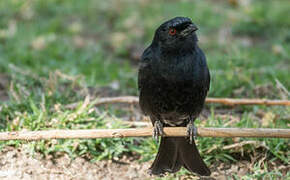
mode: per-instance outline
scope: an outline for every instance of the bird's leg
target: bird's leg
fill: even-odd
[[[156,141],[158,144],[159,136],[162,136],[164,134],[163,131],[163,125],[161,121],[159,120],[157,120],[154,122],[154,126],[153,137]]]
[[[190,116],[189,121],[187,125],[187,134],[189,137],[190,143],[191,145],[193,140],[197,135],[197,130],[194,124],[194,119],[196,119],[192,116]]]

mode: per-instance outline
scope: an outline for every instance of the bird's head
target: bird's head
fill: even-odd
[[[155,35],[153,40],[153,44],[158,44],[163,49],[171,50],[175,50],[184,48],[192,46],[197,43],[197,37],[195,31],[198,30],[197,26],[192,22],[190,18],[184,17],[176,17],[172,19],[171,19],[160,25],[158,29],[156,30]]]

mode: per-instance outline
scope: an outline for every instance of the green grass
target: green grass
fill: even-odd
[[[108,93],[123,95],[137,95],[137,63],[132,56],[132,51],[144,49],[150,42],[157,26],[163,21],[176,16],[189,16],[199,27],[198,35],[200,40],[199,44],[205,52],[212,76],[211,88],[209,96],[214,97],[253,98],[270,98],[274,99],[289,98],[286,93],[277,89],[276,79],[289,90],[290,22],[285,16],[290,10],[288,1],[253,1],[249,4],[233,6],[226,2],[202,1],[189,2],[185,1],[149,1],[139,2],[123,1],[119,3],[112,1],[57,1],[40,1],[0,1],[0,75],[7,75],[9,83],[2,85],[0,79],[0,90],[8,93],[10,101],[0,102],[0,131],[59,129],[77,129],[120,128],[125,127],[119,122],[122,116],[127,116],[128,112],[117,107],[101,108],[97,111],[89,104],[84,108],[66,109],[63,105],[83,100],[89,90],[103,92],[102,88],[109,88]],[[129,138],[127,139],[65,140],[30,142],[31,152],[40,152],[45,156],[49,154],[67,153],[73,158],[79,156],[92,160],[109,159],[127,154],[140,156],[143,161],[153,159],[158,145],[149,138]],[[267,157],[267,161],[272,161],[289,164],[289,140],[281,139],[250,139],[264,144],[263,148],[245,144],[241,149],[222,149],[227,145],[244,141],[249,139],[209,138],[198,138],[198,145],[202,155],[209,165],[216,162],[229,163],[245,160],[258,153]],[[225,125],[232,120],[219,117],[216,109],[225,108],[218,106],[208,106],[212,113],[206,121],[197,120],[197,125],[212,127],[248,127],[289,128],[289,109],[284,107],[239,107],[238,121]],[[232,176],[238,179],[264,178],[273,179],[281,177],[281,171],[256,163],[253,170],[254,174],[248,174],[243,177]],[[19,146],[29,142],[18,141],[0,142],[0,149],[8,145]],[[168,179],[186,174],[184,170]]]

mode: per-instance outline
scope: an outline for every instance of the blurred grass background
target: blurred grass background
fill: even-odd
[[[11,1],[0,1],[0,131],[25,130],[58,129],[117,128],[126,127],[120,122],[124,119],[136,119],[137,109],[129,111],[118,106],[95,108],[89,104],[80,104],[76,109],[65,109],[65,104],[81,101],[89,94],[94,97],[125,95],[137,95],[137,75],[138,61],[142,52],[151,42],[155,29],[164,21],[176,16],[189,16],[199,27],[199,44],[206,54],[212,77],[209,97],[289,99],[289,91],[290,35],[290,20],[286,17],[290,10],[290,2],[282,0],[212,1],[154,1],[146,0],[136,1],[126,0],[122,1],[64,0],[31,0],[27,1],[13,0]],[[284,139],[253,139],[264,145],[258,146],[245,145],[240,148],[226,150],[221,148],[227,145],[244,141],[245,139],[232,139],[198,138],[199,148],[203,156],[212,169],[220,162],[229,164],[242,160],[250,160],[251,155],[257,153],[268,158],[266,162],[254,165],[257,169],[244,175],[244,178],[282,177],[290,174],[274,166],[289,164],[289,141]],[[126,154],[137,156],[142,160],[152,160],[157,150],[157,144],[150,139],[127,139],[67,140],[59,140],[55,143],[44,141],[30,143],[31,150],[44,154],[67,153],[72,157],[81,156],[91,160],[111,159]],[[289,115],[290,109],[286,107],[266,107],[262,106],[230,108],[212,105],[206,107],[205,118],[200,118],[197,123],[201,126],[226,127],[250,127],[289,128],[290,124]],[[8,146],[18,146],[28,142],[18,141],[0,142],[0,149]],[[183,171],[171,177],[181,176],[187,172]]]

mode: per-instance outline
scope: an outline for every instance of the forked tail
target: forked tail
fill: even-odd
[[[191,172],[196,173],[203,176],[208,176],[212,173],[210,171],[202,159],[196,146],[194,140],[191,145],[186,138],[182,137],[162,137],[159,149],[155,159],[149,170],[150,170],[151,174],[158,175],[164,174],[165,172],[174,173],[178,171],[183,166]]]

